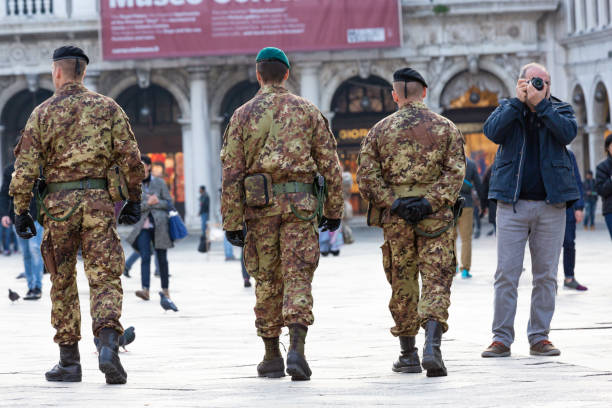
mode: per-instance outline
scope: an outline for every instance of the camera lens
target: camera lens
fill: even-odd
[[[539,91],[543,89],[544,85],[544,81],[541,78],[537,77],[533,77],[530,81],[534,88],[535,88]]]

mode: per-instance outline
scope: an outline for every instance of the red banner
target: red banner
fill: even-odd
[[[101,0],[102,38],[103,57],[107,60],[215,55],[253,54],[265,46],[275,46],[288,51],[305,51],[397,47],[401,45],[399,0],[154,0]]]

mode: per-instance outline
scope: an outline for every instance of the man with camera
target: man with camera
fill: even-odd
[[[517,302],[517,289],[523,268],[525,245],[529,241],[533,279],[530,317],[527,330],[531,355],[558,356],[561,352],[547,339],[554,311],[557,286],[557,271],[565,227],[565,209],[580,198],[570,157],[565,147],[576,137],[577,127],[574,113],[570,105],[550,96],[550,75],[544,66],[532,62],[522,68],[516,87],[516,98],[504,99],[484,124],[484,133],[491,140],[499,145],[492,173],[488,198],[497,201],[497,252],[498,262],[495,278],[494,316],[492,325],[493,343],[482,353],[482,357],[508,357],[514,338],[514,320]]]

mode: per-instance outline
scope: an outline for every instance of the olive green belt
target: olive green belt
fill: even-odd
[[[313,185],[312,183],[290,182],[285,183],[273,184],[272,189],[275,196],[291,193],[304,193],[315,194]]]
[[[396,186],[391,186],[391,188],[397,197],[424,197],[427,193],[427,189],[423,187],[418,186],[398,185],[394,185]]]
[[[48,193],[52,193],[69,190],[80,190],[103,189],[107,189],[107,179],[83,179],[81,180],[68,182],[48,183],[47,186]]]

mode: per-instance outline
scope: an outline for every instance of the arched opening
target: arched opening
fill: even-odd
[[[0,117],[0,132],[2,136],[1,143],[1,162],[3,167],[11,163],[14,159],[12,151],[20,136],[20,132],[24,128],[29,117],[34,108],[54,94],[46,89],[39,89],[35,92],[24,90],[19,92],[9,99],[2,111]]]
[[[461,131],[466,140],[466,154],[476,162],[481,176],[493,162],[498,146],[486,138],[483,132],[483,125],[487,118],[497,106],[500,99],[509,96],[507,89],[499,78],[488,72],[480,70],[476,73],[471,73],[466,70],[453,77],[445,86],[441,95],[440,105],[443,109],[442,115],[453,121]]]
[[[578,128],[577,136],[573,145],[577,147],[574,150],[578,163],[582,163],[582,167],[583,173],[590,169],[589,137],[586,128],[588,122],[586,105],[584,93],[582,87],[577,84],[572,93],[572,99],[571,99],[574,110]]]
[[[608,92],[603,82],[599,82],[596,87],[593,97],[594,98],[593,121],[597,127],[594,140],[595,144],[593,147],[595,158],[593,164],[595,165],[606,157],[603,147],[605,138],[611,133],[610,101]]]
[[[358,214],[364,214],[367,210],[367,204],[360,196],[356,181],[357,163],[361,142],[372,126],[396,110],[396,106],[391,95],[392,87],[390,83],[379,77],[372,75],[365,79],[357,76],[347,80],[340,85],[333,96],[331,107],[334,114],[332,124],[332,130],[337,141],[339,158],[344,170],[351,173],[354,181],[350,199],[354,212]]]
[[[231,117],[236,109],[254,97],[260,87],[258,83],[245,80],[233,86],[226,94],[223,99],[221,106],[221,114],[223,118],[222,127],[222,136],[229,122]]]
[[[184,217],[185,211],[185,186],[182,144],[182,130],[178,121],[181,116],[181,112],[177,102],[170,92],[154,83],[145,89],[135,85],[124,90],[116,99],[117,103],[122,107],[128,116],[141,152],[150,156],[153,163],[152,175],[165,179],[175,203],[176,208]]]

